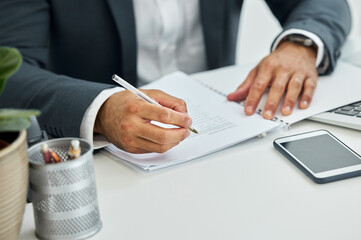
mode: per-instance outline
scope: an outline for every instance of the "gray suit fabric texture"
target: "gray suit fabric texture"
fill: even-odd
[[[0,45],[18,48],[23,55],[24,61],[19,71],[9,79],[0,98],[0,107],[32,108],[42,110],[38,119],[41,127],[54,137],[79,136],[81,122],[86,110],[93,100],[102,90],[114,87],[111,78],[112,74],[118,74],[136,86],[137,77],[136,70],[137,42],[135,30],[135,20],[132,0],[0,0]],[[298,28],[312,32],[320,37],[330,58],[330,65],[326,73],[331,73],[340,54],[340,49],[350,29],[351,21],[349,8],[345,0],[267,0],[267,4],[284,29]],[[240,13],[243,0],[200,0],[201,19],[205,44],[208,68],[213,69],[234,64]]]

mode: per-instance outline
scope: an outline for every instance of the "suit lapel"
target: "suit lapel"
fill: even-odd
[[[207,58],[208,64],[208,68],[212,69],[220,66],[220,62],[222,58],[222,49],[224,36],[223,35],[224,31],[225,7],[225,0],[200,0],[200,4],[201,18],[206,48]]]
[[[121,49],[122,69],[123,77],[134,84],[136,80],[136,62],[137,52],[136,43],[135,20],[133,4],[133,0],[107,0],[117,28],[120,40]]]

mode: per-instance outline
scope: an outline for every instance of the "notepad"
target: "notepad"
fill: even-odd
[[[345,63],[340,63],[332,76],[320,77],[312,104],[307,110],[301,110],[296,108],[291,116],[284,117],[278,112],[274,120],[267,120],[262,118],[261,113],[265,99],[260,102],[258,114],[250,116],[245,115],[242,103],[230,102],[226,100],[226,95],[234,90],[246,76],[253,65],[234,66],[195,75],[191,77],[181,72],[175,72],[164,77],[143,87],[145,89],[159,89],[186,101],[189,115],[193,118],[193,126],[200,134],[192,134],[178,145],[165,153],[132,154],[119,149],[113,145],[106,146],[106,150],[115,155],[119,160],[128,162],[144,170],[154,170],[182,163],[223,149],[272,130],[283,127],[324,111],[361,99],[359,92],[361,88],[361,83],[356,76],[361,76],[361,70]],[[359,87],[350,87],[352,83],[357,83]]]

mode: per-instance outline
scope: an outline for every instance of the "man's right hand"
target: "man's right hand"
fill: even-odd
[[[183,100],[176,98],[158,90],[141,90],[164,107],[157,106],[149,103],[143,100],[126,90],[113,95],[103,104],[98,113],[94,128],[94,132],[104,135],[111,142],[118,147],[126,151],[133,153],[145,153],[154,152],[161,153],[165,152],[178,144],[190,134],[189,128],[192,124],[192,119],[188,116],[186,105]],[[163,128],[150,123],[152,120],[163,123],[178,126],[180,128]]]

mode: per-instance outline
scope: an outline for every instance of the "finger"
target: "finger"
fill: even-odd
[[[124,147],[121,145],[115,145],[119,148],[130,153],[138,154],[151,153],[151,151],[148,151],[140,148],[134,147]]]
[[[303,86],[303,82],[305,81],[305,75],[299,73],[293,75],[292,78],[288,84],[287,91],[283,105],[281,111],[283,115],[290,115],[292,112],[296,104]]]
[[[253,69],[252,69],[245,80],[237,89],[237,90],[227,96],[227,99],[230,101],[240,101],[246,98],[249,92],[249,90],[253,82],[257,72],[257,69],[255,68]]]
[[[187,137],[190,135],[190,130],[187,128],[170,128],[166,129],[155,125],[151,123],[148,123],[140,125],[136,133],[138,137],[145,139],[157,144],[167,145],[170,144],[178,143],[182,141]]]
[[[280,71],[279,70],[271,86],[266,103],[264,109],[263,113],[263,117],[266,119],[273,119],[274,116],[277,110],[278,106],[285,91],[287,84],[289,80],[290,76],[288,72]]]
[[[165,107],[154,105],[140,99],[138,100],[134,100],[129,103],[126,107],[126,111],[129,116],[135,115],[143,120],[151,121],[152,120],[157,121],[162,123],[175,125],[181,127],[187,128],[191,126],[192,122],[191,118],[185,113],[181,113]]]
[[[192,124],[192,121],[188,114],[184,113],[181,113],[168,108],[149,104],[145,102],[144,104],[140,104],[142,105],[137,112],[137,115],[142,118],[159,122],[167,124],[170,124],[185,128],[189,128]]]
[[[135,146],[130,146],[129,143],[130,143],[132,138],[136,138],[136,137],[131,131],[129,132],[123,132],[122,134],[118,134],[121,132],[114,128],[107,136],[107,137],[114,145],[120,149],[122,149],[125,151],[132,153],[147,153],[151,152],[140,148],[138,148]],[[128,125],[128,129],[125,130],[129,130],[132,130],[134,126]],[[120,126],[121,131],[122,130],[124,130],[124,129],[121,127],[126,125],[121,124]]]
[[[262,67],[257,73],[257,74],[254,81],[253,82],[248,95],[246,99],[245,106],[245,111],[246,115],[252,115],[255,111],[260,100],[262,96],[266,90],[270,81],[271,81],[272,77],[272,72],[273,68],[269,67]]]
[[[315,77],[310,77],[305,80],[304,85],[303,92],[300,101],[299,106],[302,110],[303,109],[307,108],[312,100],[313,95],[317,85],[317,78]]]
[[[139,141],[138,145],[145,151],[160,153],[163,153],[178,145],[179,143],[179,142],[164,144],[159,144],[146,140],[139,138],[138,141]]]
[[[187,113],[187,107],[185,101],[184,101],[181,99],[177,98],[162,91],[158,90],[146,90],[147,93],[150,96],[156,101],[163,106],[171,109],[175,111],[183,113]],[[145,90],[141,90],[144,91],[146,91]]]
[[[158,152],[163,152],[178,144],[188,136],[190,135],[190,130],[187,128],[181,128],[165,129],[150,123],[150,122],[144,120],[138,116],[133,115],[127,117],[126,121],[122,121],[114,130],[109,136],[117,146],[129,152],[135,153]]]
[[[136,136],[132,135],[123,136],[120,140],[121,144],[123,150],[134,153],[138,153],[155,152],[161,153],[167,151],[173,147],[179,144],[179,142],[184,139],[184,137],[188,135],[186,134],[182,133],[178,134],[183,137],[177,138],[181,140],[175,140],[175,142],[172,138],[172,134],[167,133],[163,135],[159,134],[151,135],[151,137],[149,138],[157,137],[157,141],[145,139],[140,136]],[[177,129],[173,129],[171,130],[175,130]],[[167,130],[162,129],[165,131]],[[160,142],[155,142],[158,141]]]

